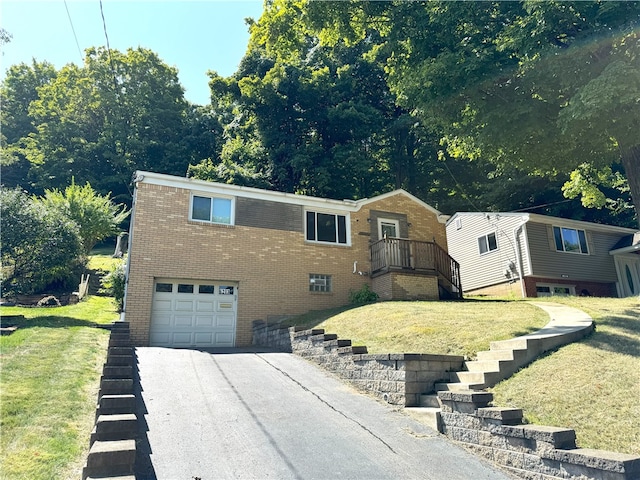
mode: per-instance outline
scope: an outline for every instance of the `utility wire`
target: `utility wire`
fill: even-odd
[[[566,200],[549,203],[533,206],[521,209],[516,210],[512,210],[512,212],[522,212],[535,209],[544,207],[549,206],[565,203],[573,201],[575,199],[566,199]]]
[[[452,173],[447,164],[446,159],[444,156],[442,162],[446,169],[449,174],[454,181],[456,185],[460,191],[462,195],[467,201],[477,212],[481,212],[482,210],[477,207],[470,198],[465,192],[461,185]]]
[[[76,33],[70,13],[68,7],[66,0],[64,0],[64,3],[68,18],[73,34],[78,51],[81,61],[81,65],[84,61],[82,51],[80,47]]]

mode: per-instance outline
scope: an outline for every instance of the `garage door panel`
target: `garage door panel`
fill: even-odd
[[[194,341],[196,346],[210,346],[214,344],[215,338],[213,332],[198,332],[194,334]]]
[[[193,336],[192,332],[174,332],[172,335],[172,342],[174,346],[191,346],[193,342],[192,341]]]
[[[202,301],[198,300],[196,304],[196,311],[199,312],[213,312],[214,310],[214,302],[212,301]]]
[[[235,319],[234,315],[217,314],[216,319],[216,326],[219,327],[233,327],[234,323],[235,323]]]
[[[150,345],[168,345],[171,343],[172,337],[171,333],[167,332],[152,332],[150,336]]]
[[[157,299],[157,297],[154,301],[154,310],[157,311],[172,311],[172,300],[170,299]]]
[[[234,336],[232,333],[222,332],[220,333],[216,333],[215,336],[215,341],[216,345],[223,346],[233,346],[234,340]]]
[[[215,323],[214,315],[213,317],[212,315],[204,316],[200,315],[196,317],[196,319],[195,326],[200,327],[213,327]]]
[[[169,313],[155,313],[153,316],[153,323],[158,326],[170,326],[171,324],[172,315]]]
[[[231,347],[235,346],[237,295],[237,285],[227,282],[180,280],[163,279],[156,281],[152,303],[152,313],[150,335],[150,345],[186,348],[195,347]]]
[[[177,327],[189,327],[193,326],[193,316],[191,315],[175,315],[174,320],[174,325]]]
[[[175,310],[178,311],[190,311],[188,312],[194,311],[194,301],[192,300],[177,300],[175,304]]]

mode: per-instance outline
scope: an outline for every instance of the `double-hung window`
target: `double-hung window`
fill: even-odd
[[[348,217],[344,215],[311,211],[306,211],[306,240],[309,241],[347,245],[348,243],[347,221]]]
[[[553,228],[556,250],[572,253],[587,254],[589,253],[588,248],[586,234],[584,230],[572,229],[574,228],[558,227],[554,226]]]
[[[498,249],[496,235],[494,232],[487,234],[482,236],[478,238],[479,251],[481,255]]]
[[[209,222],[217,224],[229,225],[233,225],[233,199],[221,197],[213,197],[193,195],[191,206],[191,219],[193,220]]]

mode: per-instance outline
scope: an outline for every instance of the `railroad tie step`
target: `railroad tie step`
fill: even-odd
[[[121,365],[125,365],[132,366],[134,363],[134,359],[133,355],[129,354],[128,355],[110,354],[107,358],[106,364],[112,366]]]
[[[103,378],[133,378],[133,367],[130,365],[113,365],[105,364],[103,367]]]
[[[95,441],[91,447],[87,458],[87,462],[83,470],[82,479],[113,477],[134,475],[134,469],[136,453],[136,442],[132,439],[127,440],[109,441]]]
[[[90,445],[92,445],[97,441],[110,441],[135,439],[137,432],[137,418],[135,414],[114,414],[110,415],[100,415],[96,422],[90,438]]]
[[[107,394],[100,397],[96,410],[96,420],[101,415],[126,414],[136,413],[136,398],[134,394],[129,394],[113,395]]]
[[[104,395],[114,395],[133,394],[133,378],[108,378],[102,377],[100,384],[100,397]]]

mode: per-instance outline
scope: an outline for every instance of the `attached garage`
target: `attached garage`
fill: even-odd
[[[206,347],[235,347],[238,285],[233,282],[174,279],[155,279],[150,332],[150,346],[157,346],[181,348]]]

